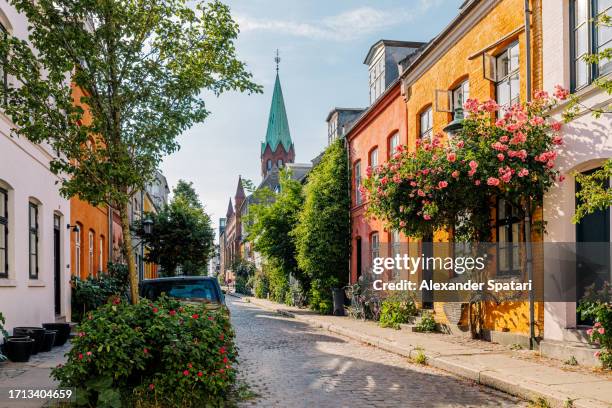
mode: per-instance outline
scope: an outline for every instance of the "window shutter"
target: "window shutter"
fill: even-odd
[[[447,112],[452,113],[451,99],[452,101],[452,91],[437,89],[435,91],[435,110],[438,112]]]
[[[496,59],[492,54],[483,53],[483,77],[488,80],[493,82],[497,82],[497,78],[498,78],[497,74]]]

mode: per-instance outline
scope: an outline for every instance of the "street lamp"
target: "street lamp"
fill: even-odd
[[[148,216],[147,218],[143,220],[143,226],[144,234],[146,235],[150,235],[152,232],[153,226],[153,222]]]
[[[454,110],[454,119],[442,130],[446,133],[451,137],[463,128],[464,117],[462,103],[462,98],[460,95],[458,98],[458,106]]]

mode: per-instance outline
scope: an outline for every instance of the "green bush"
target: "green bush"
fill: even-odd
[[[332,278],[325,280],[316,279],[312,281],[309,293],[309,304],[310,308],[322,314],[332,314],[333,308],[331,290],[329,288],[337,286],[337,281]]]
[[[262,271],[257,271],[254,277],[254,281],[253,285],[254,293],[257,298],[267,298],[269,293],[269,280],[266,274]]]
[[[270,297],[274,302],[284,303],[287,295],[290,291],[287,275],[283,270],[281,265],[278,265],[272,262],[271,262],[266,269],[269,281],[269,289]]]
[[[108,263],[108,273],[101,273],[96,277],[91,276],[85,279],[74,276],[71,279],[72,295],[71,299],[72,305],[72,316],[74,321],[80,321],[89,311],[94,310],[106,303],[111,296],[119,296],[123,299],[127,299],[127,295],[129,286],[128,270],[126,265],[120,264]]]
[[[394,295],[385,299],[382,303],[379,324],[382,327],[388,327],[396,329],[400,329],[400,324],[408,323],[411,317],[416,314],[416,307],[413,299],[410,296]]]
[[[420,322],[416,323],[415,330],[418,332],[434,332],[436,328],[436,323],[432,313],[428,311],[423,311],[423,313]]]
[[[116,298],[94,311],[90,311],[77,329],[78,335],[72,339],[72,348],[67,355],[67,363],[54,369],[51,374],[64,387],[76,387],[77,406],[115,407],[128,406],[183,407],[223,406],[228,390],[235,381],[235,365],[237,352],[234,342],[234,334],[225,308],[214,311],[207,310],[203,305],[189,305],[167,298],[162,298],[156,302],[143,301],[137,305],[131,305]]]
[[[0,311],[0,334],[2,337],[6,337],[8,336],[8,332],[4,329],[5,319],[2,313]],[[7,358],[2,353],[0,348],[0,362],[5,361]]]
[[[237,293],[245,294],[246,295],[250,295],[251,293],[251,285],[250,287],[251,282],[249,281],[249,277],[245,276],[237,276],[236,278],[235,285],[235,289]]]
[[[593,327],[587,330],[587,334],[591,343],[598,344],[602,349],[595,352],[595,356],[600,360],[604,369],[612,369],[612,287],[608,282],[604,282],[597,290],[593,284],[586,289],[585,297],[579,303],[578,309],[583,319],[589,319],[594,322]]]

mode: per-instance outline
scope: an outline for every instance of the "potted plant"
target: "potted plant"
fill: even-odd
[[[42,350],[44,337],[45,329],[41,327],[16,327],[12,330],[15,336],[28,336],[34,341],[34,345],[32,350],[32,354],[36,354]]]

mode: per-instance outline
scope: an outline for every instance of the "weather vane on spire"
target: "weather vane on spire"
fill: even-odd
[[[279,68],[279,64],[281,60],[281,58],[279,56],[279,51],[280,50],[276,49],[276,55],[274,59],[274,60],[276,64],[276,70],[278,74]]]

